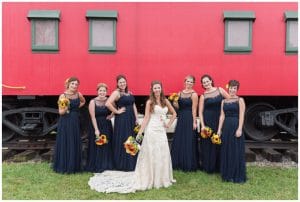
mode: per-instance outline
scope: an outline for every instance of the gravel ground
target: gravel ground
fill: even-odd
[[[256,161],[254,162],[247,162],[247,165],[252,165],[264,167],[274,167],[291,168],[296,168],[298,167],[298,163],[293,161],[288,157],[283,155],[282,162],[271,162],[265,159],[260,155],[257,155],[256,157]]]

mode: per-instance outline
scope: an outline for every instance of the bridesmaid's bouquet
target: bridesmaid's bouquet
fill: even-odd
[[[179,95],[176,93],[172,93],[168,98],[169,100],[173,102],[173,101],[177,102],[179,98]]]
[[[97,145],[103,145],[108,143],[108,140],[105,134],[101,134],[100,136],[96,138],[95,143]]]
[[[201,130],[200,135],[201,137],[205,139],[211,137],[213,133],[213,130],[211,128],[207,127],[205,127],[205,128]]]
[[[124,148],[126,149],[126,153],[131,154],[129,155],[135,156],[138,152],[140,149],[140,145],[138,144],[133,136],[129,136],[127,140],[124,143]]]
[[[62,109],[68,108],[69,109],[70,104],[70,100],[68,98],[64,97],[63,97],[59,99],[57,103],[59,108]],[[69,110],[67,110],[67,113],[69,113]]]
[[[215,133],[214,133],[211,138],[211,140],[213,144],[217,144],[220,145],[221,143],[221,139],[219,135]]]

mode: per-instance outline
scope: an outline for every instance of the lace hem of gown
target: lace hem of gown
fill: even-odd
[[[165,182],[161,184],[157,185],[153,184],[151,187],[147,186],[146,187],[139,184],[134,171],[133,172],[115,171],[105,171],[102,173],[95,173],[94,176],[89,179],[88,184],[90,186],[91,190],[94,190],[98,192],[107,193],[120,193],[122,194],[133,193],[140,190],[141,191],[154,188],[158,189],[162,187],[168,187],[177,181],[174,179],[167,183]]]
[[[158,186],[154,185],[151,187],[143,187],[139,185],[135,172],[113,171],[105,171],[101,173],[95,173],[94,176],[89,179],[88,184],[92,190],[94,190],[98,192],[107,193],[119,193],[124,194],[129,193],[133,193],[137,191],[142,190],[141,191],[153,188],[157,188],[158,189],[162,187],[168,187],[177,181],[173,178],[170,182],[161,184]]]
[[[132,193],[136,191],[135,186],[134,188],[135,180],[135,176],[134,172],[113,171],[105,171],[102,173],[95,173],[93,177],[90,178],[88,183],[90,187],[92,190],[96,190],[97,192],[110,193],[114,192],[121,193]]]

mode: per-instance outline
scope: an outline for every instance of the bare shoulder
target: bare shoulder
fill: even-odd
[[[66,97],[64,93],[63,93],[59,95],[59,99],[64,98]]]
[[[222,93],[226,92],[222,87],[218,87],[219,89]]]
[[[194,98],[198,98],[198,96],[197,92],[194,91],[192,94],[193,99]]]
[[[111,97],[115,99],[119,99],[120,97],[120,92],[117,88],[116,90],[114,90],[110,96]]]
[[[241,103],[245,104],[245,102],[243,98],[241,97],[239,97],[239,103]]]
[[[83,97],[82,93],[78,92],[79,97]]]
[[[152,103],[150,99],[149,99],[146,101],[146,105],[150,105]]]

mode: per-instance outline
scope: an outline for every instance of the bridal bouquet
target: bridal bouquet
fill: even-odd
[[[140,149],[140,145],[138,144],[133,136],[129,136],[127,140],[124,143],[124,148],[126,149],[126,153],[131,154],[129,155],[135,156],[138,152]]]
[[[211,128],[207,127],[205,127],[205,128],[201,130],[200,135],[201,137],[205,139],[206,138],[211,137],[213,133],[213,130]]]
[[[58,103],[58,107],[61,109],[69,108],[67,109],[69,109],[70,104],[70,100],[68,98],[64,97],[63,97],[59,99],[57,103]],[[66,112],[69,113],[69,110]]]
[[[214,133],[211,138],[211,140],[213,144],[217,144],[220,145],[221,143],[221,139],[219,135],[215,133]]]
[[[109,143],[108,142],[108,140],[105,134],[101,134],[100,136],[96,138],[95,143],[97,145],[101,145]]]
[[[177,93],[173,93],[167,98],[171,101],[173,101],[177,102],[179,98],[179,95]]]

